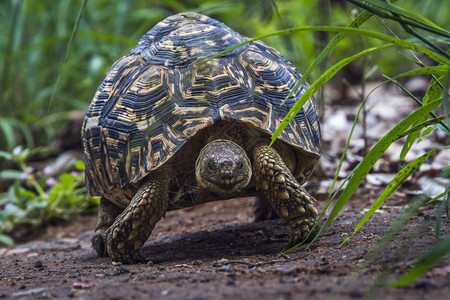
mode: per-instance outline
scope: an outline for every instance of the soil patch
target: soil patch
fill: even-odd
[[[287,228],[281,219],[253,223],[250,198],[234,199],[171,212],[159,223],[142,251],[153,263],[132,265],[113,265],[108,258],[99,258],[90,247],[90,239],[97,216],[76,217],[69,225],[49,228],[40,238],[14,247],[0,249],[0,298],[27,299],[60,299],[71,298],[94,299],[289,299],[340,299],[373,297],[383,299],[448,299],[450,292],[450,259],[443,260],[423,277],[407,288],[387,288],[376,284],[384,280],[393,281],[410,269],[412,260],[418,259],[435,245],[433,211],[429,208],[413,218],[391,246],[370,264],[368,253],[404,209],[405,199],[390,200],[350,242],[341,247],[337,246],[353,229],[362,216],[361,212],[373,199],[367,191],[362,191],[351,202],[310,250],[302,249],[285,255],[280,253],[288,241]],[[449,234],[449,221],[445,218],[442,225],[444,234]]]

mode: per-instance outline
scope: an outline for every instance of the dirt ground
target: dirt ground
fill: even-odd
[[[97,216],[77,217],[67,225],[48,228],[38,239],[8,248],[0,249],[0,298],[25,299],[247,299],[347,299],[351,298],[400,299],[450,299],[450,258],[440,261],[437,266],[407,288],[387,288],[378,283],[392,282],[411,268],[411,261],[419,258],[435,244],[433,213],[432,207],[420,212],[395,240],[394,244],[370,264],[368,253],[404,209],[409,199],[396,197],[388,202],[350,242],[339,248],[338,244],[351,232],[361,217],[362,208],[375,201],[376,193],[362,189],[310,250],[297,250],[286,255],[280,253],[287,242],[287,228],[280,219],[253,223],[250,198],[234,199],[171,212],[158,225],[142,251],[153,263],[132,265],[113,265],[108,258],[99,258],[91,248],[90,239]],[[449,220],[443,219],[443,234],[449,234]]]

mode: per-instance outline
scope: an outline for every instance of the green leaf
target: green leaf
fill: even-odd
[[[428,135],[435,129],[432,127],[428,127],[430,128],[425,129],[421,134],[418,139],[418,142],[416,143],[420,143],[426,135]]]
[[[5,151],[0,151],[0,158],[3,158],[7,160],[11,160],[13,157],[14,156],[10,153]]]
[[[9,236],[4,234],[0,234],[0,243],[1,243],[7,246],[11,246],[14,245],[14,240],[10,237]]]
[[[85,171],[85,165],[83,161],[81,160],[79,160],[75,162],[75,168],[80,171]]]
[[[4,171],[0,171],[0,177],[4,178],[5,179],[17,179],[15,180],[21,179],[24,173],[23,171],[17,170],[2,170]]]
[[[418,117],[429,113],[443,102],[441,101],[435,101],[419,108],[401,121],[383,137],[376,144],[364,158],[352,177],[348,183],[347,187],[344,190],[330,213],[328,218],[314,238],[310,243],[311,244],[315,241],[334,219],[342,209],[370,171],[375,163],[379,160],[389,146],[399,138],[405,130],[406,131]]]
[[[39,197],[35,198],[31,199],[33,200],[27,202],[28,209],[29,208],[40,209],[44,208],[48,206],[48,202],[47,199],[43,199]]]
[[[76,178],[74,175],[66,173],[65,173],[61,175],[59,180],[61,185],[65,188],[72,188],[74,187],[76,182]]]
[[[448,237],[439,241],[432,249],[421,258],[418,262],[414,263],[414,268],[409,271],[409,272],[393,283],[389,284],[390,287],[403,287],[408,285],[426,273],[430,269],[446,255],[450,252],[450,237]]]

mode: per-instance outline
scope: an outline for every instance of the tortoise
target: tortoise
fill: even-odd
[[[313,225],[318,214],[314,199],[302,186],[312,172],[319,159],[320,127],[314,98],[310,98],[269,149],[271,136],[295,102],[309,86],[305,82],[281,105],[301,76],[293,65],[276,50],[259,41],[244,44],[213,59],[208,59],[222,51],[248,40],[216,19],[195,13],[182,13],[165,18],[145,34],[129,54],[115,62],[99,87],[87,111],[82,128],[82,140],[84,149],[86,185],[90,196],[101,196],[98,213],[99,217],[92,240],[93,249],[101,256],[108,256],[115,262],[134,263],[147,261],[140,249],[149,237],[155,225],[168,211],[211,201],[251,195],[256,196],[253,205],[256,221],[278,216],[284,219],[289,227],[289,246],[302,241]]]

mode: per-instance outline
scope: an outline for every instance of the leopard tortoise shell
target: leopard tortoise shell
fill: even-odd
[[[301,77],[294,66],[277,51],[258,40],[240,46],[213,59],[208,58],[247,39],[215,19],[195,13],[183,13],[166,18],[145,34],[129,54],[119,59],[112,67],[99,87],[88,109],[82,128],[82,137],[86,167],[86,184],[90,196],[101,196],[99,219],[92,241],[94,249],[102,256],[110,256],[113,260],[126,263],[145,261],[140,249],[148,238],[154,226],[166,211],[210,201],[245,195],[256,195],[254,209],[257,220],[277,215],[285,219],[290,229],[290,245],[302,240],[314,222],[317,212],[313,199],[301,185],[310,175],[319,158],[320,128],[314,98],[309,100],[281,134],[271,149],[267,147],[271,136],[295,102],[307,88],[306,82],[281,106],[281,103]]]

